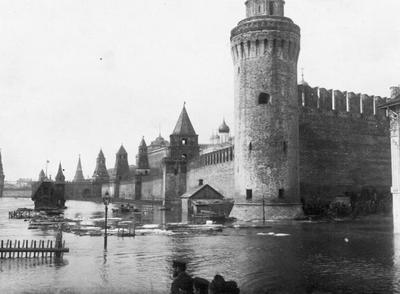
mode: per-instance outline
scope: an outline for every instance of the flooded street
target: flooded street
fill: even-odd
[[[103,237],[78,236],[70,233],[64,233],[65,245],[71,249],[64,257],[63,262],[55,262],[49,259],[10,259],[0,260],[0,293],[168,293],[171,281],[171,261],[176,258],[188,261],[188,270],[190,274],[211,280],[217,272],[229,280],[236,280],[241,288],[241,293],[311,293],[315,291],[331,293],[400,293],[400,236],[392,234],[391,219],[380,220],[330,224],[326,223],[271,223],[269,228],[226,228],[221,232],[178,233],[170,235],[148,235],[131,238],[121,238],[113,235],[108,238],[108,252],[103,251]],[[31,199],[0,198],[0,240],[54,240],[56,233],[52,230],[28,230],[28,222],[8,219],[8,211],[21,207],[32,207]],[[74,201],[67,201],[66,218],[92,218],[104,216],[104,206],[98,203]],[[147,222],[160,223],[166,221],[161,211],[156,209],[154,219]]]

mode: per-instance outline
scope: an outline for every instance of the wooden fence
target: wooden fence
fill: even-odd
[[[58,235],[54,244],[52,240],[47,240],[47,244],[44,240],[36,241],[31,240],[30,244],[28,240],[18,241],[7,240],[6,242],[3,240],[0,241],[0,259],[13,258],[47,258],[49,257],[62,258],[64,253],[69,252],[69,248],[65,248],[65,242],[62,241],[62,236]]]

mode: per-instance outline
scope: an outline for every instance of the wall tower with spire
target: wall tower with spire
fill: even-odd
[[[102,150],[101,149],[96,160],[96,167],[92,177],[94,182],[99,182],[104,183],[108,182],[110,178],[106,167],[106,160],[104,154]]]
[[[81,159],[79,155],[79,157],[78,162],[75,174],[73,181],[74,182],[84,182],[85,180],[82,169]]]
[[[234,67],[234,106],[235,128],[235,199],[237,203],[261,203],[264,198],[267,203],[300,203],[299,188],[299,114],[297,98],[297,64],[300,47],[300,28],[290,19],[284,16],[284,0],[247,0],[246,4],[246,18],[240,22],[231,32],[231,49]]]
[[[4,181],[5,177],[3,167],[2,161],[2,157],[1,150],[0,151],[0,197],[4,196],[3,195],[4,187]]]
[[[187,112],[185,103],[183,108],[173,131],[170,137],[169,156],[162,160],[163,175],[162,196],[165,203],[168,207],[168,203],[180,202],[180,196],[186,192],[186,183],[187,163],[192,160],[198,158],[199,152],[198,136],[193,127]]]

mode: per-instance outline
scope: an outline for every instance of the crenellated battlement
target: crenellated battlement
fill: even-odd
[[[299,41],[293,38],[282,39],[282,36],[264,35],[255,34],[248,36],[251,38],[241,38],[232,43],[231,52],[234,63],[244,59],[256,58],[262,56],[272,56],[279,57],[283,59],[293,61],[297,61],[300,48]]]
[[[335,111],[341,113],[346,113],[359,114],[365,117],[387,118],[387,114],[385,110],[377,108],[379,105],[386,102],[388,98],[383,98],[379,96],[376,96],[351,92],[335,90],[316,87],[311,87],[307,85],[298,85],[298,100],[299,106],[319,110],[325,112]]]
[[[215,165],[227,162],[233,161],[234,159],[234,146],[230,146],[218,150],[203,154],[199,156],[198,160],[191,162],[191,164],[190,168],[196,168],[206,166]]]

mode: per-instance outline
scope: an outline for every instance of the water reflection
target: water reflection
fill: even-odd
[[[394,292],[399,293],[400,293],[400,233],[395,233],[393,239],[394,246],[393,259],[393,286]]]
[[[188,273],[211,280],[216,273],[221,274],[228,280],[232,279],[237,281],[243,293],[310,293],[314,292],[327,293],[400,293],[400,235],[393,235],[390,219],[376,220],[370,221],[360,221],[353,223],[320,224],[310,223],[295,223],[291,224],[271,223],[270,228],[256,229],[242,229],[226,228],[221,232],[182,232],[171,235],[151,235],[128,238],[108,237],[108,251],[103,251],[103,237],[78,236],[73,234],[65,233],[64,238],[70,251],[64,258],[62,263],[37,259],[17,260],[0,260],[0,293],[53,293],[57,292],[76,293],[168,293],[171,281],[171,265],[173,259],[182,259],[188,261]],[[54,240],[56,233],[52,230],[27,230],[28,223],[21,220],[8,220],[8,210],[32,205],[30,200],[10,199],[0,199],[0,239]],[[65,213],[66,218],[104,218],[104,205],[100,203],[69,201]],[[152,223],[177,222],[176,210],[164,211],[154,208],[154,214],[145,215],[142,221]],[[267,234],[271,232],[288,234],[281,237]]]

